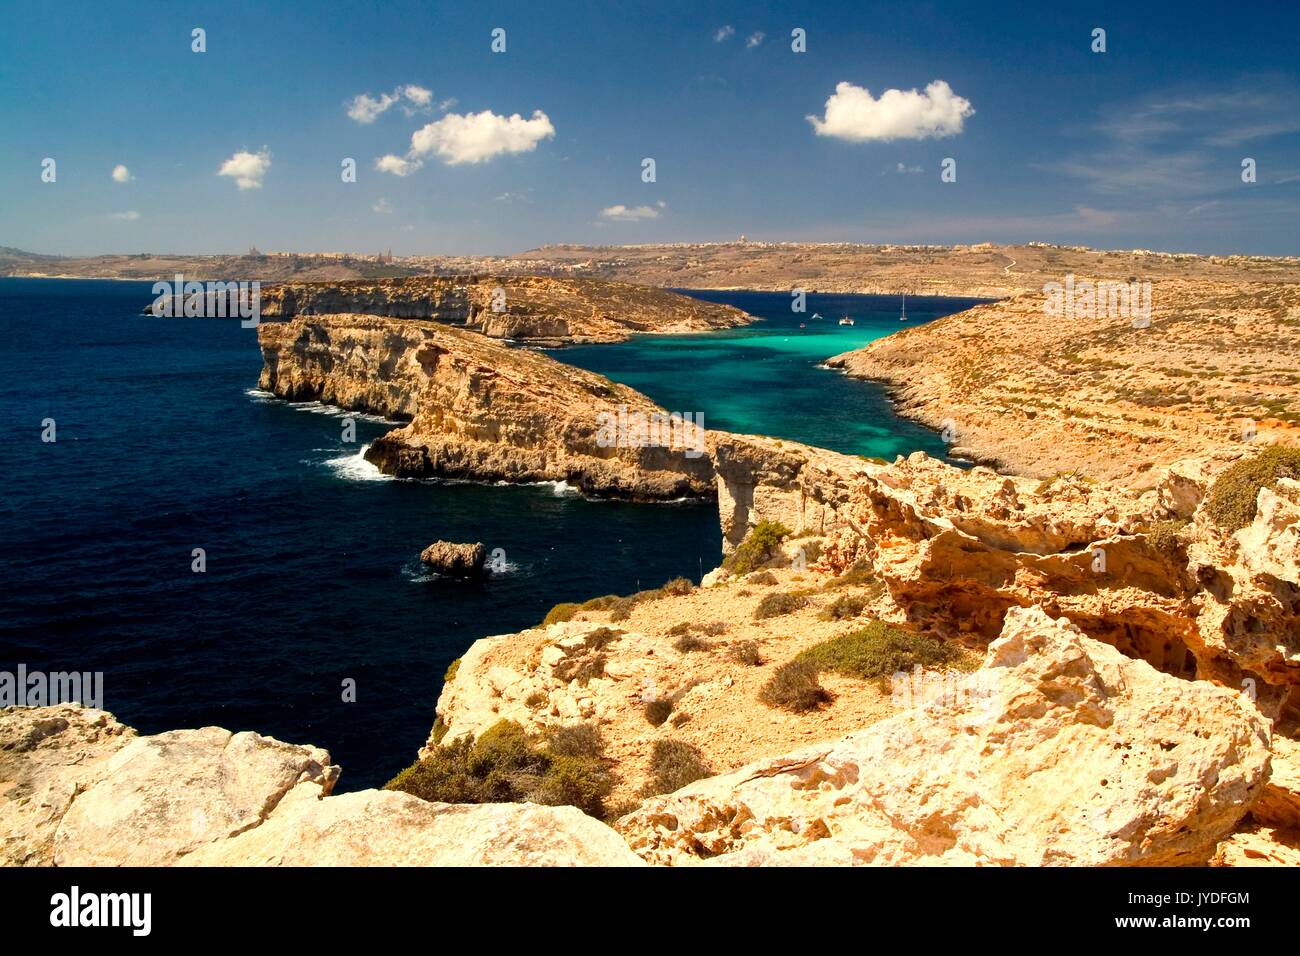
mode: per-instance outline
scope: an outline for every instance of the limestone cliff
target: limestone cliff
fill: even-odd
[[[344,281],[332,283],[284,283],[262,289],[262,316],[283,318],[341,313],[361,313],[408,319],[431,320],[467,328],[490,337],[543,345],[620,341],[637,332],[688,333],[743,325],[753,319],[736,307],[710,303],[668,291],[623,283],[581,278],[469,275]]]
[[[288,400],[317,400],[408,422],[370,444],[366,457],[386,473],[407,477],[435,477],[517,482],[564,481],[591,494],[644,500],[713,496],[713,470],[704,443],[677,442],[676,447],[632,447],[632,442],[609,441],[601,426],[622,413],[647,415],[664,412],[639,393],[595,374],[565,366],[539,352],[511,347],[478,334],[429,321],[402,321],[365,315],[333,315],[262,324],[258,330],[264,361],[260,387]]]

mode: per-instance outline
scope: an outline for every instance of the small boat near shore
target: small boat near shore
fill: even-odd
[[[854,319],[847,316],[843,316],[838,323],[841,326],[853,326],[855,323]]]

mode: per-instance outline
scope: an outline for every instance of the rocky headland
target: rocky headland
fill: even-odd
[[[436,321],[470,329],[490,337],[541,346],[620,341],[635,333],[688,333],[735,327],[753,320],[736,307],[705,302],[665,290],[624,283],[583,278],[503,275],[473,275],[341,281],[333,283],[280,283],[262,290],[262,315],[283,318],[341,313],[363,313],[398,318]]]
[[[1300,284],[1162,279],[1151,283],[1149,326],[1135,328],[1132,316],[1069,317],[1051,314],[1042,290],[964,311],[881,339],[862,349],[836,356],[826,363],[853,376],[885,383],[900,413],[951,434],[955,452],[1015,473],[1045,477],[1066,471],[1148,487],[1161,467],[1189,457],[1235,458],[1246,443],[1300,445]]]
[[[598,375],[566,366],[537,351],[515,348],[479,333],[425,320],[399,320],[369,315],[327,315],[264,323],[258,329],[264,360],[260,387],[284,399],[321,401],[407,423],[371,443],[365,457],[386,473],[409,478],[450,478],[516,482],[564,481],[588,494],[656,501],[714,495],[712,467],[704,447],[683,441],[675,447],[635,446],[604,426],[620,418],[669,414],[637,392]]]

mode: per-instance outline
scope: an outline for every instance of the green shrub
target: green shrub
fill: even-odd
[[[710,636],[720,636],[726,633],[730,626],[724,621],[715,621],[703,627],[704,633]]]
[[[1209,518],[1222,529],[1231,533],[1248,525],[1255,519],[1258,493],[1262,487],[1272,488],[1280,478],[1300,479],[1300,449],[1273,445],[1267,447],[1255,456],[1239,460],[1225,470],[1212,485],[1206,497],[1204,507]]]
[[[686,622],[681,622],[674,625],[667,632],[669,636],[676,636],[690,633],[691,625]]]
[[[632,610],[636,603],[633,598],[627,597],[620,597],[610,606],[610,622],[617,622],[627,620],[630,616]]]
[[[431,731],[431,738],[435,744],[440,744],[449,729],[441,716],[437,716],[433,724]]]
[[[762,585],[776,585],[779,581],[771,571],[764,570],[752,574],[751,576],[747,578],[747,583]]]
[[[820,684],[818,677],[818,668],[810,661],[797,658],[780,666],[759,692],[759,701],[770,706],[796,712],[807,712],[832,699],[831,695]]]
[[[683,596],[691,594],[695,589],[695,585],[688,579],[684,577],[678,577],[669,581],[660,589],[665,595],[672,596]]]
[[[1147,532],[1147,541],[1155,550],[1172,555],[1182,546],[1178,536],[1180,531],[1190,523],[1185,518],[1156,521]]]
[[[661,726],[669,717],[674,709],[671,700],[665,699],[648,700],[644,705],[644,714],[648,722],[655,727]]]
[[[689,634],[684,634],[675,641],[673,646],[678,652],[686,653],[706,651],[712,648],[712,644],[700,637]]]
[[[763,620],[791,613],[806,606],[808,602],[806,598],[796,592],[778,592],[766,595],[760,601],[755,609],[753,616],[755,620]]]
[[[703,759],[698,749],[682,741],[660,740],[654,743],[650,761],[650,781],[642,788],[641,795],[647,797],[673,792],[693,782],[711,776],[713,772]]]
[[[581,723],[561,725],[550,728],[546,736],[547,749],[553,756],[580,757],[599,757],[603,755],[605,748],[603,736],[595,724]]]
[[[838,597],[820,613],[821,619],[838,621],[855,618],[861,614],[868,603],[866,598],[859,595],[845,594]]]
[[[928,668],[945,665],[970,666],[971,658],[960,647],[931,636],[920,634],[874,620],[864,628],[821,643],[805,650],[796,658],[819,668],[862,679],[887,678],[896,672],[911,670],[916,663]]]
[[[580,725],[553,729],[544,743],[529,737],[518,724],[503,720],[484,731],[476,741],[466,736],[446,746],[437,746],[431,754],[403,771],[385,785],[385,789],[405,792],[429,801],[453,803],[531,802],[549,805],[572,805],[595,817],[605,815],[604,801],[612,789],[612,781],[603,761],[603,741],[596,728]]]
[[[566,622],[572,619],[579,610],[581,610],[580,605],[570,602],[556,604],[547,614],[542,622],[542,626],[547,626],[558,623]]]
[[[579,607],[583,610],[608,610],[617,602],[622,599],[617,595],[610,594],[590,599],[582,603]]]
[[[444,675],[444,682],[449,683],[453,681],[458,671],[462,658],[458,657],[449,664]]]
[[[734,662],[749,666],[758,666],[763,663],[757,643],[753,641],[745,641],[732,646],[727,656]]]
[[[773,558],[777,552],[781,541],[791,533],[789,529],[778,522],[765,520],[760,522],[751,529],[742,541],[724,561],[722,567],[734,575],[743,575],[762,566]]]

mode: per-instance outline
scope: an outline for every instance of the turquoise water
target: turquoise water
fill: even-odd
[[[921,449],[939,458],[947,449],[937,433],[895,415],[882,387],[819,366],[831,356],[863,346],[885,335],[971,307],[985,300],[938,297],[908,297],[906,323],[900,322],[900,296],[852,295],[808,295],[806,313],[792,313],[789,293],[683,290],[694,297],[737,306],[762,320],[747,327],[695,335],[641,336],[620,344],[572,347],[550,352],[557,359],[597,372],[642,391],[670,411],[703,413],[705,427],[786,438],[846,453],[889,459]],[[856,320],[854,326],[839,326],[838,320],[846,315]]]

